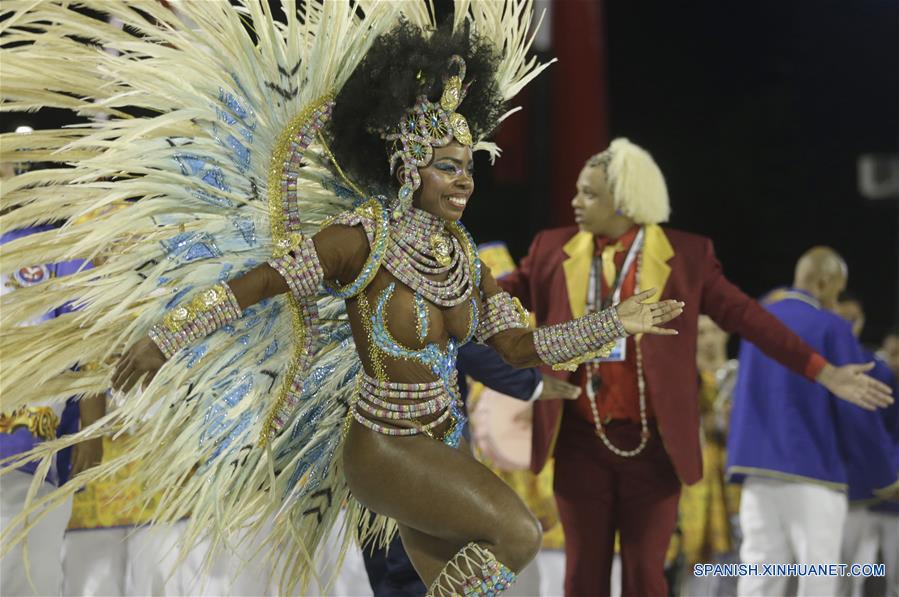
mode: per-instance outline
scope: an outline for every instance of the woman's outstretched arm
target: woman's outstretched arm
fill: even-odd
[[[300,298],[316,293],[322,280],[343,281],[355,279],[363,267],[369,252],[368,240],[363,229],[357,226],[334,225],[323,229],[310,239],[297,235],[291,246],[283,248],[283,254],[254,268],[245,274],[205,289],[170,310],[150,331],[127,350],[119,362],[112,379],[112,386],[114,390],[129,391],[141,378],[148,384],[165,362],[181,349],[240,317],[243,310],[265,299],[290,291]]]
[[[498,351],[508,363],[517,367],[531,367],[545,364],[557,369],[574,369],[580,363],[604,354],[621,338],[640,333],[663,335],[676,335],[677,331],[670,328],[660,327],[682,314],[684,303],[675,300],[647,303],[656,289],[645,290],[610,308],[563,323],[534,329],[528,327],[527,315],[518,302],[507,293],[501,290],[486,267],[482,267],[482,290],[486,300],[481,312],[477,339],[486,342]]]

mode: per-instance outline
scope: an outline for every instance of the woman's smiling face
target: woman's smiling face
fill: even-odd
[[[471,147],[462,145],[454,140],[447,146],[434,149],[432,162],[426,167],[420,168],[421,185],[413,199],[413,205],[442,219],[452,221],[459,220],[474,189],[473,168],[473,156]]]

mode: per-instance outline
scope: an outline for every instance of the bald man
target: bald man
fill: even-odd
[[[838,399],[821,385],[814,384],[773,361],[753,345],[743,341],[739,357],[740,364],[729,436],[727,474],[731,481],[743,483],[739,522],[743,533],[741,562],[756,565],[761,573],[764,564],[839,564],[842,533],[848,505],[847,496],[850,462],[853,474],[862,474],[876,492],[895,493],[897,476],[888,439],[878,414]],[[763,301],[766,308],[834,366],[866,361],[850,324],[832,311],[848,280],[848,269],[842,257],[829,247],[815,247],[798,259],[792,288],[775,290]],[[788,579],[784,576],[758,576],[739,578],[738,595],[785,596]],[[798,595],[832,595],[837,592],[837,577],[799,574]],[[863,366],[867,372],[873,363]]]

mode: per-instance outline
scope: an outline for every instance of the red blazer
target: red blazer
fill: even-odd
[[[665,448],[682,482],[692,484],[702,478],[702,466],[699,433],[698,378],[696,359],[698,316],[707,314],[725,331],[738,334],[755,344],[771,357],[790,369],[811,379],[817,376],[826,361],[777,319],[725,278],[709,238],[654,226],[646,226],[640,285],[643,289],[654,287],[661,291],[653,299],[677,299],[686,302],[683,314],[669,325],[679,331],[679,336],[644,336],[640,338],[648,393]],[[592,235],[578,232],[575,226],[542,231],[537,235],[518,269],[499,280],[500,284],[535,314],[538,325],[551,325],[584,315],[587,283],[594,247]],[[539,473],[553,452],[563,410],[562,400],[535,402],[531,468]],[[552,374],[567,380],[572,373],[561,371]]]

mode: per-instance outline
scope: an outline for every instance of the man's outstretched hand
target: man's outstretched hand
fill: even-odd
[[[865,364],[850,364],[837,367],[827,364],[815,379],[837,397],[859,406],[867,410],[875,410],[879,407],[886,407],[893,403],[890,387],[870,377],[865,373],[874,368],[874,362]]]

